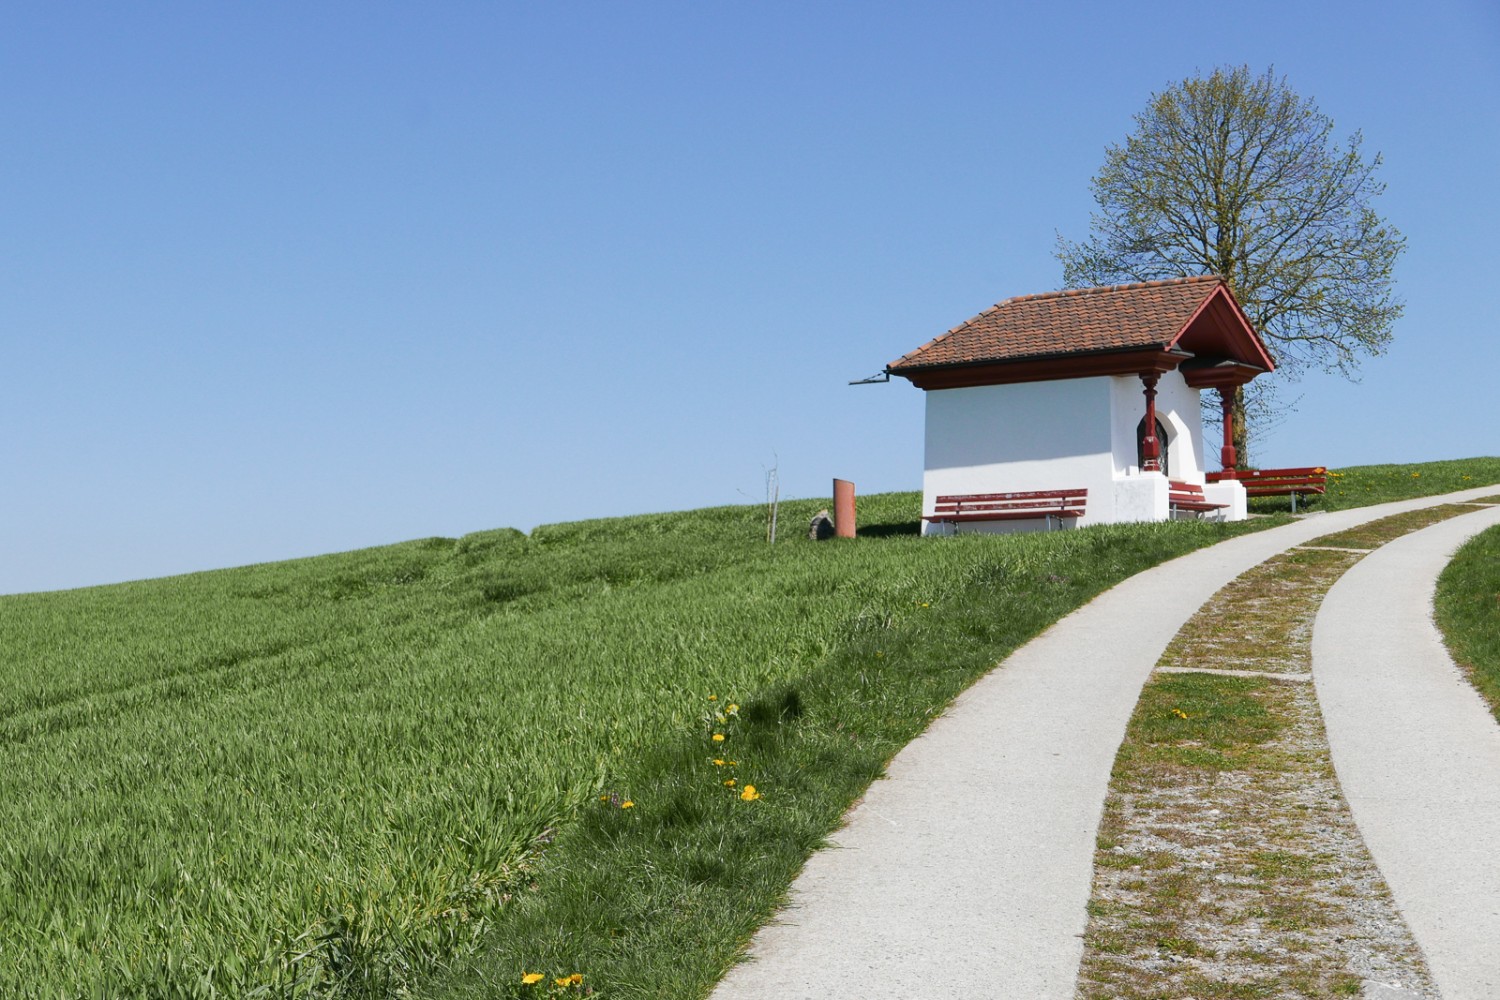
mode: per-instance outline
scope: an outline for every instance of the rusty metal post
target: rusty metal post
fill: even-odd
[[[834,478],[833,484],[835,535],[839,538],[854,538],[856,534],[855,486],[852,482]]]

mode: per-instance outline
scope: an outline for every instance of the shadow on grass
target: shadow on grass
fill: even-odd
[[[859,528],[857,533],[860,537],[879,538],[901,536],[916,536],[921,534],[921,521],[911,521],[872,525],[868,527]]]

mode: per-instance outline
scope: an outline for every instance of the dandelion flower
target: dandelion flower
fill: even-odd
[[[727,762],[729,766],[737,766],[737,761],[731,760]]]
[[[736,779],[731,778],[724,781],[723,784],[727,787],[733,787],[737,784]]]
[[[623,809],[629,809],[634,808],[635,803],[631,800],[626,800],[622,802],[620,808]]]
[[[716,766],[720,767],[725,766],[726,762],[724,759],[716,758],[711,762]]]
[[[579,973],[575,972],[568,977],[569,984],[574,985],[580,985],[583,981],[583,976]]]
[[[528,973],[523,975],[521,980],[524,985],[533,985],[541,981],[544,977],[542,973]]]
[[[716,720],[721,724],[727,723],[727,718],[726,714],[722,713],[716,713]]]
[[[736,714],[740,708],[736,703],[731,703],[726,706],[726,713],[732,715]]]
[[[717,695],[712,694],[708,696],[708,700],[713,701],[717,701]]]
[[[554,981],[556,986],[563,987],[570,985],[570,977],[566,976],[554,979]]]
[[[741,800],[746,801],[754,801],[761,797],[754,785],[745,785],[740,795]]]
[[[724,742],[725,736],[721,733],[714,733],[711,739],[715,742]]]

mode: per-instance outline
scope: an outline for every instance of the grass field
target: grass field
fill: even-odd
[[[0,916],[0,997],[387,997],[427,988],[465,996],[515,993],[527,971],[549,976],[520,995],[698,996],[776,900],[798,865],[896,749],[997,658],[1119,578],[1243,528],[1188,524],[1120,527],[1001,538],[917,539],[915,494],[862,498],[859,542],[814,544],[791,536],[825,500],[782,505],[783,543],[765,545],[760,507],[724,508],[418,541],[340,555],[87,590],[0,598]],[[714,766],[716,708],[738,703],[721,730],[737,754]],[[554,982],[578,971],[586,984]]]
[[[1465,670],[1500,721],[1500,528],[1490,528],[1469,541],[1456,555],[1440,577],[1435,600],[1436,618],[1455,659]]]
[[[420,981],[482,939],[505,899],[529,882],[531,852],[613,790],[640,796],[639,817],[659,805],[627,785],[685,737],[701,738],[708,693],[736,696],[749,707],[778,685],[803,684],[810,712],[823,719],[827,689],[851,693],[851,719],[893,718],[852,769],[866,782],[898,744],[997,654],[1109,583],[1150,563],[1224,536],[1221,528],[1175,525],[936,543],[914,537],[917,498],[909,494],[864,499],[860,510],[870,537],[856,543],[764,542],[761,509],[733,508],[542,527],[529,538],[507,531],[111,587],[0,599],[0,736],[7,765],[0,774],[0,996],[387,996]],[[958,675],[918,679],[919,697],[888,698],[849,657],[882,654],[892,669],[935,669],[909,652],[932,642],[965,654]],[[805,525],[816,503],[784,504],[783,525]],[[771,779],[763,806],[785,794]],[[934,622],[961,633],[939,642]]]
[[[1500,482],[1500,457],[1483,457],[1398,465],[1373,465],[1331,469],[1326,495],[1310,495],[1299,501],[1299,510],[1339,510],[1416,497],[1432,496]],[[1267,497],[1251,499],[1251,512],[1271,513],[1290,510],[1290,498]]]

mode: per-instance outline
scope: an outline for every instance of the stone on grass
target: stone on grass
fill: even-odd
[[[808,533],[809,540],[820,541],[835,537],[835,525],[828,509],[820,510],[811,520]]]

